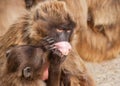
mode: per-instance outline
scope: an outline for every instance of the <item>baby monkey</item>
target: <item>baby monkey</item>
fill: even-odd
[[[2,73],[0,77],[0,85],[5,86],[46,86],[45,82],[43,81],[45,77],[46,76],[48,76],[47,85],[48,86],[59,86],[60,74],[60,64],[62,63],[63,59],[60,62],[61,58],[60,60],[61,56],[54,53],[49,53],[51,52],[47,51],[40,46],[39,47],[24,45],[20,45],[22,46],[16,46],[9,49],[6,53],[6,59],[7,59],[2,71]],[[46,69],[46,64],[48,68],[48,64],[49,66],[49,70]],[[48,73],[45,73],[46,71],[50,73],[47,74],[49,75],[44,75]]]

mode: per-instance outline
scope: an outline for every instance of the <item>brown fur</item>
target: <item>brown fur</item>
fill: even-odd
[[[26,45],[24,44],[31,45],[39,45],[40,40],[47,35],[51,33],[50,31],[52,27],[50,26],[58,25],[62,23],[66,24],[66,23],[70,22],[70,20],[66,18],[70,17],[72,20],[72,18],[69,14],[66,8],[65,9],[65,4],[62,3],[64,2],[58,2],[54,1],[56,2],[46,2],[39,5],[35,8],[35,11],[33,8],[32,14],[28,13],[21,18],[14,24],[12,26],[8,31],[2,38],[0,41],[1,41],[2,46],[0,50],[0,63],[4,62],[4,58],[3,58],[5,54],[4,54],[6,50],[9,46],[16,45]],[[80,58],[79,55],[74,54],[70,53],[73,55],[70,55],[63,66],[63,71],[64,73],[64,69],[69,71],[70,75],[71,75],[69,80],[72,84],[72,86],[76,86],[77,85],[72,83],[76,83],[76,80],[73,80],[76,79],[78,80],[78,86],[94,86],[93,81],[91,78],[92,77],[88,75],[88,72],[85,67],[84,64]],[[85,77],[85,83],[83,81],[83,74]],[[49,28],[50,30],[45,29],[45,28]],[[46,20],[49,20],[49,22],[46,22]],[[72,69],[70,68],[74,68],[74,70]],[[80,84],[83,82],[84,84]],[[52,3],[51,4],[51,5],[48,4]],[[53,10],[50,9],[53,8]],[[73,76],[73,79],[71,79],[72,78]]]
[[[45,66],[49,65],[49,73],[47,82],[47,86],[60,86],[60,82],[61,68],[61,63],[62,63],[65,61],[61,59],[67,57],[63,57],[56,55],[58,54],[50,54],[49,51],[44,49],[42,45],[35,47],[37,46],[31,46],[23,45],[21,46],[15,46],[6,51],[6,57],[6,62],[5,62],[3,67],[2,67],[0,79],[0,85],[5,86],[46,86],[44,81],[42,80],[44,77],[44,71],[46,71]],[[60,63],[58,62],[61,61]],[[50,58],[51,57],[53,58]]]
[[[31,13],[26,12],[25,15],[24,15],[16,21],[16,23],[11,26],[11,27],[3,37],[1,37],[0,43],[1,41],[1,46],[2,48],[0,50],[0,58],[2,58],[4,53],[8,47],[16,45],[23,45],[27,44],[34,45],[39,45],[40,40],[50,34],[51,34],[51,31],[49,29],[53,28],[53,26],[60,25],[61,23],[66,24],[72,21],[66,18],[71,16],[68,13],[67,9],[63,9],[65,8],[65,5],[61,2],[51,2],[51,4],[49,5],[50,2],[45,2],[47,3],[40,4],[34,9],[33,10]],[[45,22],[47,21],[50,20],[48,21],[50,22]],[[50,7],[50,11],[49,9]],[[45,21],[43,20],[47,20]],[[58,20],[60,21],[57,21]]]
[[[80,57],[78,53],[77,54],[73,48],[73,51],[71,51],[64,63],[63,62],[61,69],[62,67],[62,73],[61,77],[63,77],[62,83],[66,83],[66,80],[68,82],[67,86],[96,86],[94,80],[93,79],[86,68],[86,67],[83,61]]]
[[[78,26],[75,28],[77,28],[73,35],[71,43],[72,43],[73,47],[75,47],[77,50],[80,56],[84,59],[88,61],[98,62],[116,57],[116,55],[118,55],[120,49],[119,46],[119,29],[120,25],[119,24],[120,20],[119,11],[120,13],[119,7],[120,9],[120,4],[119,6],[120,1],[118,0],[114,1],[114,0],[107,1],[109,0],[103,0],[99,1],[95,0],[88,0],[84,1],[80,0],[74,0],[70,2],[68,1],[70,0],[64,0],[62,1],[66,2],[68,9],[70,10],[74,17],[76,21]],[[1,33],[1,35],[5,33],[3,32],[7,30],[3,27],[3,25],[1,22],[2,26],[1,24],[0,26],[4,29],[0,31]],[[45,0],[32,0],[36,3],[35,5],[40,2]],[[9,26],[7,22],[7,24],[3,23],[5,24],[4,26]],[[3,16],[1,17],[5,19],[3,20],[6,20]],[[87,23],[88,21],[88,25],[87,27]],[[103,9],[101,8],[104,7]],[[79,12],[77,11],[80,10]],[[77,41],[78,40],[80,41]],[[100,40],[102,41],[99,41]]]
[[[0,80],[1,78],[0,83],[0,85],[5,86],[46,86],[44,82],[43,83],[42,78],[44,67],[44,65],[46,61],[47,57],[47,53],[43,53],[45,52],[40,48],[36,48],[32,46],[18,46],[14,47],[8,50],[6,56],[6,62],[5,62],[1,73]],[[28,66],[30,69],[31,70],[24,75],[24,71]],[[29,77],[26,76],[29,74]]]

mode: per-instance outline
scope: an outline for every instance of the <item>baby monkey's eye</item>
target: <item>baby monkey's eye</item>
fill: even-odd
[[[66,30],[62,29],[56,29],[56,31],[60,33],[65,31],[69,33],[72,31],[69,29]]]
[[[56,29],[56,31],[60,33],[64,31],[63,29]]]

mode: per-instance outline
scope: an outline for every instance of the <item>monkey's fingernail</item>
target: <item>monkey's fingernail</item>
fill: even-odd
[[[52,38],[48,38],[50,39],[45,39],[49,42],[53,41],[54,43],[54,39]]]
[[[56,49],[56,47],[54,45],[50,45],[50,50]]]
[[[49,43],[49,44],[53,44],[54,42],[54,40],[50,40]]]
[[[55,48],[55,45],[50,45],[51,48]]]

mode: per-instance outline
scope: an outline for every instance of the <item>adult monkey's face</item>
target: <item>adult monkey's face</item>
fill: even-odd
[[[31,36],[32,37],[36,40],[38,41],[44,38],[45,38],[45,40],[49,41],[50,45],[52,45],[52,48],[57,49],[64,55],[68,55],[69,51],[71,50],[71,46],[69,42],[70,40],[70,38],[74,28],[75,28],[75,22],[74,22],[72,17],[68,11],[65,6],[65,3],[61,1],[57,2],[59,1],[53,1],[49,2],[47,1],[45,2],[44,2],[40,4],[34,9],[33,10],[33,18]]]

